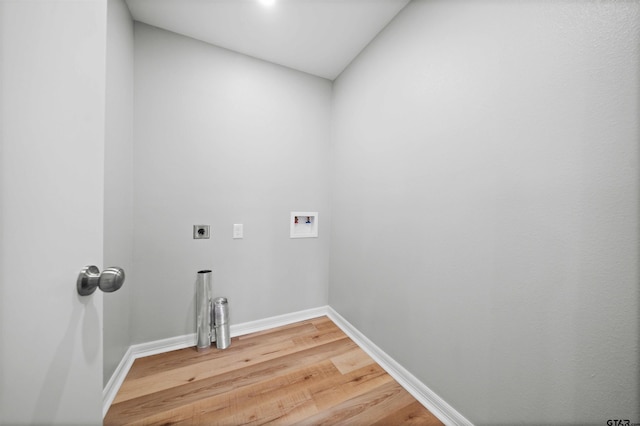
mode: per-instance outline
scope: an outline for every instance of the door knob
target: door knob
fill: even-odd
[[[113,292],[119,289],[123,284],[125,280],[125,274],[123,269],[118,267],[111,267],[104,269],[102,274],[96,266],[91,265],[83,268],[78,276],[77,283],[77,290],[80,295],[85,296],[92,294],[98,287],[104,292]]]

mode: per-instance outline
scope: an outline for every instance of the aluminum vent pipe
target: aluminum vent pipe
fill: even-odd
[[[202,270],[197,272],[196,295],[196,318],[197,350],[200,351],[210,348],[212,339],[212,331],[213,327],[212,320],[212,270]]]
[[[213,307],[214,327],[216,346],[219,349],[225,349],[229,347],[231,342],[230,339],[229,314],[228,302],[226,298],[222,297],[213,298]]]

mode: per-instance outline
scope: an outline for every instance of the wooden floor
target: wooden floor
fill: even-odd
[[[326,316],[270,330],[234,338],[229,348],[223,351],[213,348],[205,352],[197,352],[194,347],[139,359],[135,361],[104,420],[104,425],[143,424],[205,424],[210,425],[275,424],[330,425],[340,424],[359,425],[402,425],[406,424],[437,425],[443,424],[408,393],[333,323]]]

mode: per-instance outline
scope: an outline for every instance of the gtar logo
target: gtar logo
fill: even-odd
[[[607,426],[630,426],[630,420],[622,419],[611,419],[607,421]]]

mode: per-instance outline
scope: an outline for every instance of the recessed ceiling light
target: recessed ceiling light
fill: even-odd
[[[259,1],[263,6],[270,7],[274,5],[275,4],[275,0],[259,0]]]

